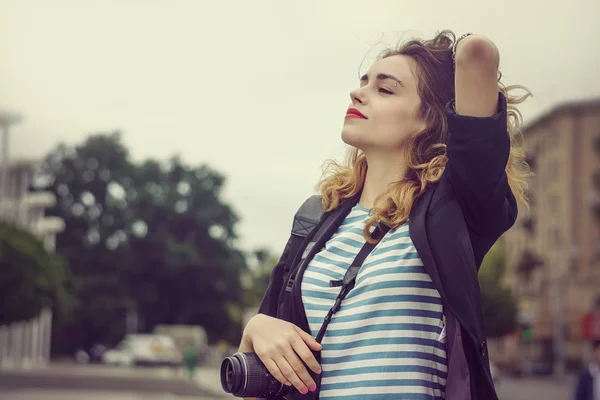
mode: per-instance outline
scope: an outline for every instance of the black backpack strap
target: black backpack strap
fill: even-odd
[[[378,225],[373,233],[373,237],[378,241],[375,243],[366,242],[361,249],[347,270],[342,280],[334,280],[330,281],[330,287],[342,286],[334,304],[327,314],[321,327],[316,337],[316,341],[320,344],[333,315],[339,310],[341,303],[350,291],[354,288],[356,281],[356,277],[366,258],[373,250],[381,238],[388,232],[390,228],[384,225]]]
[[[315,195],[307,199],[300,207],[295,214],[292,226],[291,234],[284,252],[285,260],[282,259],[276,268],[279,267],[279,271],[275,275],[275,269],[269,284],[269,288],[272,289],[269,305],[270,315],[287,321],[288,317],[286,313],[290,306],[287,301],[289,292],[285,291],[288,285],[293,285],[293,277],[290,283],[290,277],[296,276],[293,274],[295,262],[300,255],[307,247],[311,248],[312,244],[310,240],[321,220],[324,215],[321,196]],[[278,288],[276,295],[272,290]]]
[[[323,209],[322,198],[320,195],[313,195],[304,202],[295,215],[292,230],[292,236],[299,236],[303,239],[293,251],[294,255],[289,266],[292,268],[306,258],[307,253],[311,250],[315,243],[312,239],[319,232],[318,228],[322,227],[322,220],[325,213]],[[291,273],[285,284],[285,292],[291,292],[295,278],[295,274]]]
[[[285,285],[297,253],[303,246],[304,241],[314,228],[319,222],[323,213],[321,196],[312,196],[305,201],[295,214],[292,227],[292,231],[282,255],[277,264],[273,269],[268,285],[260,305],[258,312],[264,314],[274,317],[280,316],[280,309],[282,305],[281,298],[281,294],[285,288]]]
[[[314,195],[307,199],[298,210],[295,215],[292,230],[292,234],[297,236],[306,237],[320,220],[324,213],[323,209],[322,198],[320,195]]]

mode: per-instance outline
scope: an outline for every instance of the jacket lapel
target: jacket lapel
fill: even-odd
[[[426,217],[435,191],[433,186],[428,189],[416,202],[413,206],[409,218],[409,231],[410,237],[424,266],[425,269],[438,289],[442,298],[446,298],[443,288],[441,284],[439,274],[432,253],[431,248],[428,241],[426,229]]]

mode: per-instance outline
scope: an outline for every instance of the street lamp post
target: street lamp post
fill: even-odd
[[[553,370],[555,378],[563,378],[565,373],[564,358],[564,344],[565,340],[564,329],[564,303],[563,299],[564,293],[563,282],[565,274],[559,271],[556,280],[556,287],[554,329],[554,353],[555,353]]]
[[[555,353],[553,369],[555,378],[562,379],[565,375],[565,364],[566,356],[565,351],[566,347],[565,322],[565,294],[568,284],[569,273],[573,264],[577,261],[579,254],[578,246],[573,245],[568,253],[567,268],[556,272],[555,283],[556,296],[555,300],[554,337],[554,353]]]

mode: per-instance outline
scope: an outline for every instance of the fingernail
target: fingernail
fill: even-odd
[[[320,368],[317,370],[317,374],[320,374],[322,371]]]
[[[303,394],[307,394],[308,392],[307,388],[303,387],[305,388],[302,388],[301,393]]]
[[[314,392],[316,389],[316,385],[311,385],[313,386],[310,386],[309,390],[312,392]]]

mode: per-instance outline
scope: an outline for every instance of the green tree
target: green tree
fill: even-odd
[[[517,314],[518,314],[516,302],[509,288],[504,285],[503,280],[506,269],[506,262],[502,246],[496,245],[487,254],[482,263],[479,274],[479,281],[481,289],[482,305],[486,335],[491,338],[498,337],[514,332],[517,327]]]
[[[44,306],[53,305],[54,310],[60,315],[68,315],[73,304],[73,299],[70,293],[69,276],[69,271],[65,262],[61,257],[47,251],[40,240],[30,233],[5,223],[0,222],[0,276],[0,325],[21,321],[28,320],[37,316]]]
[[[278,261],[278,257],[277,257],[265,249],[258,249],[253,252],[254,268],[249,269],[243,277],[244,295],[244,304],[249,307],[258,307],[263,297],[268,285],[272,271]]]
[[[94,135],[75,148],[60,146],[46,157],[38,180],[43,188],[57,194],[57,205],[47,213],[65,218],[66,230],[57,237],[57,251],[69,259],[77,285],[78,306],[72,321],[56,328],[57,350],[69,353],[78,347],[87,348],[98,342],[115,343],[125,332],[126,314],[137,312],[141,331],[151,331],[156,324],[196,324],[204,326],[212,340],[238,332],[232,328],[237,322],[230,317],[230,306],[241,302],[240,275],[246,267],[244,256],[235,246],[237,218],[231,208],[221,200],[220,193],[225,180],[223,176],[206,166],[191,167],[175,157],[165,164],[155,160],[133,163],[118,131],[110,135]]]
[[[165,167],[155,161],[149,160],[138,166],[134,176],[134,186],[128,198],[131,208],[136,210],[136,218],[133,222],[133,234],[130,240],[130,255],[126,275],[146,324],[152,326],[158,323],[199,323],[207,329],[210,338],[214,340],[226,336],[231,340],[239,340],[231,334],[231,325],[239,326],[240,321],[232,318],[230,308],[242,303],[240,275],[246,268],[245,257],[234,245],[236,237],[234,229],[237,219],[231,208],[220,200],[220,192],[224,182],[224,177],[206,166],[191,168],[174,156]]]

